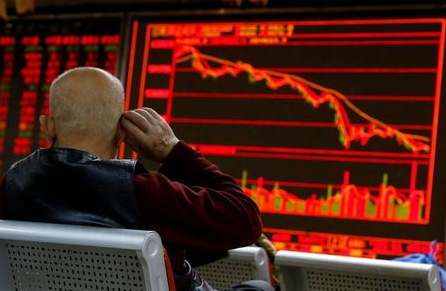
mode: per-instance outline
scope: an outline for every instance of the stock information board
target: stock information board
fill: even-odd
[[[116,72],[120,42],[121,17],[88,18],[78,17],[59,19],[49,18],[18,20],[0,24],[0,168],[3,173],[8,169],[10,165],[39,147],[46,147],[47,143],[43,134],[40,130],[38,119],[41,114],[48,115],[48,92],[51,82],[61,73],[65,70],[79,66],[90,66],[101,67],[113,74]]]
[[[441,182],[444,178],[444,115],[441,108],[445,23],[443,19],[383,19],[311,21],[269,21],[169,22],[135,15],[132,23],[131,44],[128,61],[126,108],[148,106],[157,110],[172,126],[178,137],[185,140],[219,165],[222,170],[237,178],[244,192],[256,202],[262,214],[265,232],[279,249],[283,249],[378,258],[385,258],[430,251],[432,240],[440,241],[437,256],[441,263],[443,259],[445,189]]]

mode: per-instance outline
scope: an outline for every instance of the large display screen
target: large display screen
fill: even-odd
[[[245,194],[256,202],[262,214],[265,232],[279,249],[379,258],[386,258],[431,251],[431,241],[438,240],[437,259],[443,260],[445,192],[444,184],[445,172],[444,106],[442,84],[445,25],[444,19],[291,20],[263,21],[166,22],[136,15],[131,24],[131,44],[128,63],[126,108],[146,106],[156,109],[171,125],[179,138],[183,139],[219,165],[222,170],[237,178]]]
[[[79,66],[90,66],[101,67],[114,74],[117,67],[120,43],[121,17],[106,17],[97,18],[77,17],[62,18],[35,18],[15,20],[0,23],[0,167],[2,174],[16,161],[38,148],[47,146],[47,142],[43,134],[40,130],[38,119],[41,114],[48,114],[48,92],[51,82],[61,73],[65,70]]]

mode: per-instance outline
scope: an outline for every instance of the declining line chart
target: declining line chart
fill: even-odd
[[[339,140],[346,149],[349,149],[351,141],[359,141],[361,145],[365,145],[372,137],[377,136],[384,138],[394,138],[401,144],[409,150],[415,153],[422,151],[429,152],[428,138],[418,135],[406,134],[379,121],[365,113],[348,100],[344,95],[339,92],[332,89],[325,88],[317,84],[308,81],[298,76],[265,70],[260,70],[247,63],[237,62],[236,63],[210,56],[201,54],[196,48],[189,46],[182,46],[177,49],[175,57],[177,63],[181,63],[187,61],[192,60],[192,67],[201,74],[203,78],[211,77],[216,78],[226,75],[230,75],[236,77],[242,72],[246,72],[251,83],[254,82],[265,81],[267,87],[274,90],[284,86],[288,86],[295,90],[303,99],[311,104],[314,108],[318,108],[320,104],[328,103],[331,109],[335,111],[334,122],[339,131],[340,136]],[[352,125],[346,112],[343,103],[370,123],[366,125]],[[210,66],[208,60],[222,66],[218,68]],[[322,92],[318,95],[315,90]]]
[[[371,20],[177,23],[133,23],[132,48],[129,68],[126,107],[150,106],[162,114],[179,136],[219,165],[226,172],[235,177],[245,194],[256,202],[263,216],[266,231],[271,230],[272,237],[292,239],[280,242],[285,249],[308,250],[300,241],[308,231],[318,233],[318,241],[333,239],[333,226],[342,236],[355,235],[355,242],[364,237],[363,248],[351,254],[373,257],[376,252],[406,254],[412,249],[424,248],[429,240],[443,236],[443,230],[432,226],[431,215],[439,211],[437,204],[445,199],[435,194],[434,174],[438,139],[443,140],[438,131],[444,50],[444,19],[387,19]],[[391,239],[397,245],[386,251],[379,240],[361,232],[368,223],[381,223],[382,235],[392,237],[397,234],[406,240]],[[429,235],[422,238],[409,229],[413,226],[427,227]],[[309,248],[324,252],[337,252],[322,243]],[[140,54],[136,49],[139,45],[145,47]],[[324,232],[327,239],[319,239]]]

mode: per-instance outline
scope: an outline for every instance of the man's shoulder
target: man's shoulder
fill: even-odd
[[[111,159],[107,160],[103,160],[103,162],[113,164],[120,165],[126,167],[132,168],[135,175],[136,174],[143,174],[148,173],[148,171],[144,166],[144,165],[137,160],[129,159]]]
[[[46,148],[42,149],[39,149],[14,163],[9,169],[7,173],[11,171],[22,170],[23,167],[31,166],[32,167],[38,164],[42,164],[55,166],[60,163],[80,166],[85,167],[97,167],[102,168],[103,166],[107,167],[120,168],[136,174],[143,173],[147,173],[147,171],[143,165],[136,160],[130,159],[103,159],[91,153],[79,150],[68,148]]]
[[[8,172],[12,170],[17,169],[19,166],[24,164],[32,160],[36,159],[36,157],[42,154],[42,151],[46,151],[48,149],[38,149],[27,156],[15,162],[9,167]]]

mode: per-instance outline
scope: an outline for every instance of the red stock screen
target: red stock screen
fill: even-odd
[[[94,66],[103,68],[112,73],[116,72],[118,53],[120,42],[120,31],[121,21],[119,17],[104,17],[102,18],[32,19],[3,22],[0,26],[0,165],[1,171],[5,172],[10,165],[39,147],[47,147],[47,142],[43,134],[40,130],[38,119],[41,114],[48,115],[48,91],[51,83],[62,71],[79,66]]]
[[[256,202],[262,214],[265,232],[278,249],[379,258],[387,258],[431,251],[431,241],[437,240],[437,258],[443,262],[445,190],[443,181],[445,173],[444,139],[442,83],[445,24],[444,19],[414,19],[287,21],[154,22],[140,15],[133,20],[128,64],[126,108],[149,106],[161,113],[179,136],[220,166],[222,170],[236,178],[245,193]],[[123,149],[121,154],[129,154],[129,149]]]

